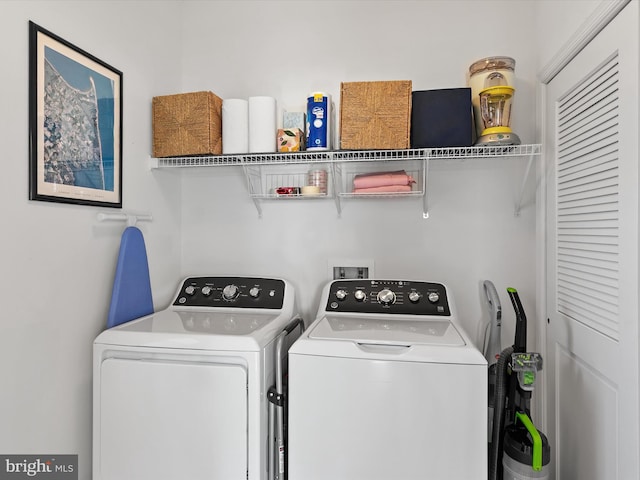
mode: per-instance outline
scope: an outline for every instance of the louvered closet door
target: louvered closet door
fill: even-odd
[[[546,101],[547,223],[547,345],[545,369],[548,381],[548,435],[552,448],[552,478],[567,480],[627,480],[639,478],[638,329],[638,72],[638,4],[632,1],[583,51],[548,84]]]

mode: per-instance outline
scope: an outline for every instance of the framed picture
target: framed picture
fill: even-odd
[[[36,200],[118,208],[122,208],[122,73],[104,62],[32,22],[29,22],[29,147],[30,153],[29,200]]]

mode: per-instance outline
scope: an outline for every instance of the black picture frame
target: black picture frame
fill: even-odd
[[[29,199],[43,201],[118,208],[122,208],[122,72],[31,21],[29,21]]]

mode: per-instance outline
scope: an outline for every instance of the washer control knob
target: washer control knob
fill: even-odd
[[[347,292],[343,289],[338,289],[335,294],[337,299],[340,300],[344,300],[347,296]]]
[[[252,287],[249,291],[249,295],[253,298],[257,298],[260,296],[261,290],[259,287]]]
[[[201,291],[204,296],[209,296],[212,292],[212,288],[209,286],[204,286]]]
[[[187,295],[191,296],[195,294],[196,288],[192,285],[190,285],[186,287],[184,291]]]
[[[419,292],[415,291],[411,291],[408,296],[410,301],[413,303],[418,303],[421,297],[421,295]]]
[[[384,289],[380,291],[379,291],[377,295],[378,302],[384,305],[389,305],[395,303],[396,297],[395,293],[392,291],[388,289]]]
[[[359,289],[354,292],[354,296],[357,301],[360,302],[364,301],[366,297],[366,292],[365,292],[362,290]]]
[[[429,302],[433,303],[437,303],[438,302],[440,298],[438,293],[436,292],[431,292],[428,294],[428,298]]]
[[[223,290],[222,295],[225,300],[232,300],[236,298],[239,294],[239,290],[237,286],[232,284],[225,286]]]

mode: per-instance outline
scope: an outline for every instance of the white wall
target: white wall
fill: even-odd
[[[454,291],[464,324],[473,335],[484,312],[481,300],[481,281],[492,278],[501,294],[507,316],[513,313],[504,289],[508,286],[519,288],[526,310],[533,316],[535,288],[535,217],[532,205],[534,177],[529,178],[522,215],[514,218],[514,204],[527,162],[521,159],[433,163],[428,191],[432,216],[424,221],[420,201],[347,201],[340,219],[331,200],[266,203],[262,220],[257,218],[239,170],[211,169],[183,174],[183,268],[185,272],[207,270],[286,276],[297,286],[302,312],[309,321],[315,315],[320,287],[327,281],[328,258],[374,259],[376,277],[425,279],[446,282]],[[533,2],[394,1],[252,2],[185,2],[184,68],[183,91],[209,89],[224,98],[269,95],[276,97],[281,107],[303,111],[307,94],[317,89],[331,93],[339,109],[339,90],[341,81],[410,79],[415,90],[466,86],[466,73],[471,62],[490,55],[508,55],[516,59],[517,88],[513,126],[525,143],[534,143],[536,53],[533,21]],[[506,321],[505,342],[512,342],[512,321]],[[500,11],[505,21],[496,26],[494,11]]]
[[[546,66],[556,54],[570,39],[575,32],[600,4],[611,0],[536,0],[535,23],[538,27],[536,38],[538,59],[537,64],[539,70]]]
[[[151,97],[159,92],[179,89],[179,35],[173,40],[175,20],[181,10],[178,3],[164,3],[162,9],[150,8],[149,2],[119,2],[1,1],[0,6],[0,58],[3,74],[0,96],[0,138],[2,142],[2,188],[0,194],[3,222],[0,256],[0,295],[3,311],[0,315],[0,426],[0,452],[22,454],[76,453],[80,455],[80,478],[90,478],[91,450],[91,351],[93,339],[105,326],[121,232],[125,224],[99,224],[96,219],[98,208],[28,201],[28,19],[80,47],[124,72],[124,143],[123,154],[124,168],[123,211],[148,212],[154,215],[153,222],[139,224],[146,238],[156,306],[165,306],[174,290],[180,262],[180,186],[148,172],[151,133],[150,114]]]

